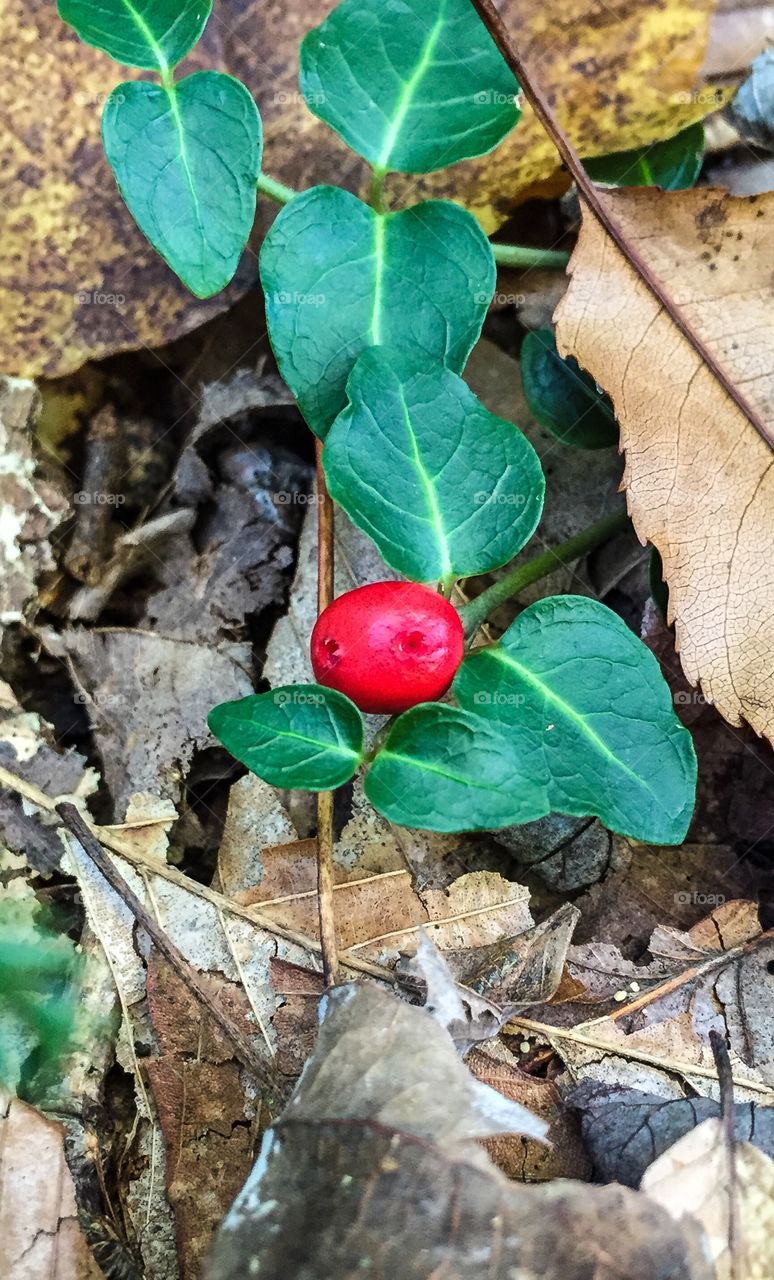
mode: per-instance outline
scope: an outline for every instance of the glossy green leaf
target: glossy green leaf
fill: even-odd
[[[696,761],[691,738],[676,716],[668,687],[654,656],[610,609],[587,598],[567,596],[544,599],[527,609],[506,632],[498,644],[474,651],[461,666],[452,689],[459,703],[505,733],[518,763],[511,780],[515,792],[530,799],[522,822],[553,811],[575,815],[596,815],[607,827],[640,840],[660,844],[679,843],[684,837],[694,808]],[[535,811],[531,811],[534,796],[541,800]]]
[[[362,354],[348,382],[349,406],[337,418],[325,441],[324,464],[331,494],[357,525],[373,539],[387,563],[410,579],[428,583],[438,579],[448,582],[496,568],[515,556],[535,530],[541,514],[545,483],[539,461],[530,443],[514,425],[489,413],[458,375],[440,367],[418,371],[412,360],[374,347]]]
[[[104,147],[123,197],[140,228],[177,275],[196,296],[207,297],[219,292],[232,279],[252,228],[261,158],[262,132],[260,116],[251,95],[239,81],[218,72],[198,72],[167,88],[143,81],[122,84],[107,101],[102,122]]]
[[[520,815],[529,811],[529,798],[515,789],[516,763],[508,737],[475,714],[442,704],[422,704],[401,715],[392,727],[367,774],[364,791],[376,808],[392,821],[404,826],[436,831],[494,829],[527,820]],[[540,807],[537,793],[532,806],[537,814]]]
[[[363,722],[359,710],[344,695],[317,684],[286,686],[215,707],[207,718],[211,731],[237,760],[273,786],[314,791],[329,790],[344,784],[352,777],[363,758]]]
[[[318,186],[300,195],[281,211],[264,242],[260,262],[269,332],[278,364],[312,430],[322,437],[346,403],[346,382],[357,359],[366,347],[384,345],[429,367],[440,364],[460,373],[477,339],[494,292],[497,275],[491,246],[476,220],[458,205],[433,200],[390,215],[379,215],[354,196],[336,187]]]
[[[310,109],[378,170],[424,173],[488,152],[501,141],[519,120],[518,85],[468,0],[342,0],[321,26],[307,34],[301,48],[301,87]]]
[[[642,186],[658,186],[665,190],[685,189],[693,187],[698,178],[703,161],[705,140],[703,126],[700,122],[690,126],[670,139],[632,150],[583,160],[586,171],[595,183],[617,187]]]
[[[84,42],[105,52],[118,62],[130,66],[164,72],[181,61],[200,38],[212,10],[212,0],[59,0],[58,11],[61,18],[74,28]]]
[[[580,448],[594,449],[612,446],[618,442],[618,429],[612,406],[607,396],[598,389],[592,377],[581,369],[574,357],[563,359],[558,352],[553,331],[547,328],[529,332],[523,342],[520,355],[520,365],[524,393],[530,410],[537,421],[565,444]]]

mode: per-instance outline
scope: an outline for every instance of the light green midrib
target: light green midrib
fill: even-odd
[[[501,789],[484,783],[478,783],[467,777],[450,773],[437,766],[433,766],[417,757],[407,756],[384,747],[378,754],[376,762],[386,759],[391,759],[410,766],[419,770],[425,771],[470,788],[487,792],[489,794],[502,794]]]
[[[362,753],[351,748],[315,739],[299,733],[275,728],[267,725],[265,729],[276,737],[287,738],[353,759],[360,760]],[[260,746],[247,748],[247,751],[262,750]],[[248,722],[252,728],[252,723]]]
[[[651,794],[655,794],[642,777],[629,768],[607,745],[604,741],[588,724],[586,718],[544,683],[531,671],[509,655],[501,647],[490,651],[490,656],[510,667],[574,724],[589,739],[605,758],[619,768],[640,786]]]
[[[454,575],[453,571],[446,532],[432,479],[425,469],[411,421],[402,385],[398,393],[405,423],[412,449],[414,464],[424,490],[430,512],[430,517],[437,539],[441,563],[439,576],[445,580]]]
[[[169,71],[169,65],[160,45],[155,38],[150,28],[142,16],[134,7],[129,0],[122,0],[125,8],[152,50],[157,59],[160,71],[164,74]]]
[[[437,18],[429,33],[421,56],[412,74],[405,83],[399,97],[395,114],[386,135],[382,150],[375,167],[385,172],[389,167],[390,158],[407,113],[410,107],[417,87],[429,66],[445,22],[446,14],[446,0],[442,0]]]

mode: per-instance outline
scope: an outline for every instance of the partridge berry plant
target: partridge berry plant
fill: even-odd
[[[523,611],[498,642],[464,651],[491,610],[530,582],[609,537],[617,517],[510,571],[459,613],[448,600],[457,581],[506,566],[534,534],[543,506],[544,480],[537,454],[519,428],[487,411],[461,377],[495,291],[496,255],[475,217],[454,202],[431,200],[389,212],[383,187],[388,172],[425,173],[492,151],[519,120],[519,87],[469,0],[343,0],[301,46],[301,90],[311,110],[373,167],[371,203],[329,184],[295,194],[261,172],[261,117],[246,87],[228,75],[204,70],[177,80],[174,69],[201,36],[211,0],[59,0],[60,15],[88,42],[128,65],[157,72],[159,83],[141,79],[120,86],[105,107],[102,138],[121,193],[141,229],[191,291],[209,297],[230,281],[251,231],[258,189],[284,204],[263,244],[260,261],[270,338],[281,371],[313,433],[324,443],[323,464],[330,494],[402,578],[346,593],[321,614],[311,641],[316,684],[287,686],[214,708],[209,726],[236,758],[274,786],[322,791],[340,786],[366,765],[365,792],[380,813],[403,825],[442,831],[496,828],[537,819],[552,811],[598,817],[613,830],[653,843],[680,843],[693,808],[697,764],[689,735],[679,722],[655,658],[612,611],[585,596],[547,597]],[[559,357],[549,330],[528,343],[523,367],[535,413],[570,444],[598,448],[615,441],[613,409],[583,372]],[[362,710],[395,716],[367,749]],[[620,183],[641,167],[637,157],[620,157],[600,179]],[[536,252],[509,247],[502,261],[535,261]]]

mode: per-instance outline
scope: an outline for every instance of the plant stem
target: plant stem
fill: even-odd
[[[381,170],[375,169],[373,173],[369,197],[369,203],[374,210],[379,213],[384,213],[388,212],[384,196],[385,172]]]
[[[565,268],[570,259],[570,253],[560,250],[545,250],[517,245],[499,244],[492,244],[495,260],[498,265],[508,267],[528,267]]]
[[[324,979],[327,986],[335,985],[339,978],[339,963],[335,919],[333,880],[333,816],[334,792],[324,791],[317,794],[317,878],[320,939]],[[318,532],[317,564],[318,568],[318,615],[332,602],[334,593],[334,507],[327,489],[322,460],[323,442],[316,439],[316,461]]]
[[[614,534],[624,529],[628,523],[628,517],[625,511],[602,519],[561,544],[515,567],[459,611],[467,638],[472,637],[493,611],[531,585],[549,575],[559,567],[579,558],[605,543]]]
[[[627,236],[611,212],[611,203],[588,176],[576,149],[559,122],[551,105],[518,51],[506,24],[491,0],[472,0],[473,5],[496,46],[521,86],[523,92],[574,180],[583,204],[591,212],[678,330],[692,347],[702,363],[706,365],[727,394],[769,447],[774,451],[774,430],[742,392],[680,307],[663,282]]]
[[[284,205],[290,202],[299,193],[293,189],[266,174],[262,172],[259,176],[257,183],[257,187],[260,192],[270,198]]]

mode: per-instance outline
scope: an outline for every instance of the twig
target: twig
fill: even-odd
[[[336,932],[333,886],[333,814],[334,792],[322,791],[317,794],[317,849],[319,925],[323,970],[326,986],[334,985],[339,979],[339,962]],[[334,594],[334,509],[327,487],[323,466],[323,442],[316,439],[316,464],[318,532],[317,558],[318,580],[317,602],[319,615],[331,604]]]
[[[176,868],[140,853],[130,840],[115,835],[113,830],[96,826],[84,819],[86,827],[105,848],[109,849],[138,869],[144,869],[208,903],[218,910],[245,920],[256,928],[297,945],[312,954],[321,954],[321,943],[299,930],[278,924],[256,906],[244,906],[208,887],[197,882]],[[0,765],[0,787],[10,790],[45,812],[56,813],[56,803],[39,788]],[[386,966],[353,956],[345,952],[342,958],[345,967],[394,984],[399,981],[404,985],[403,979]]]
[[[698,1064],[688,1063],[658,1056],[617,1041],[587,1035],[584,1031],[585,1023],[577,1028],[565,1028],[520,1017],[511,1017],[504,1031],[507,1035],[512,1027],[537,1034],[550,1044],[555,1040],[566,1040],[606,1054],[644,1063],[665,1071],[689,1077],[693,1076],[717,1080],[716,1071]],[[758,1080],[737,1077],[734,1081],[736,1085],[761,1094],[770,1103],[774,1098],[774,1089]]]
[[[579,156],[556,117],[548,101],[522,60],[502,18],[497,11],[492,0],[472,0],[473,5],[507,64],[517,79],[536,115],[554,144],[573,179],[583,200],[654,297],[742,413],[770,448],[774,449],[774,433],[728,375],[635,247],[630,243],[610,212],[598,189],[587,175]]]
[[[709,1036],[720,1084],[721,1113],[728,1169],[729,1221],[729,1253],[731,1261],[731,1280],[741,1280],[741,1270],[739,1266],[739,1248],[741,1242],[738,1195],[738,1177],[736,1153],[734,1089],[732,1069],[726,1043],[718,1031],[710,1029]]]
[[[194,995],[218,1025],[233,1046],[242,1065],[251,1072],[258,1081],[276,1091],[281,1085],[217,998],[213,996],[199,974],[161,927],[154,920],[88,828],[78,810],[72,803],[64,802],[56,806],[56,811],[64,824],[79,842],[84,851],[111,887],[127,906],[136,920]]]

